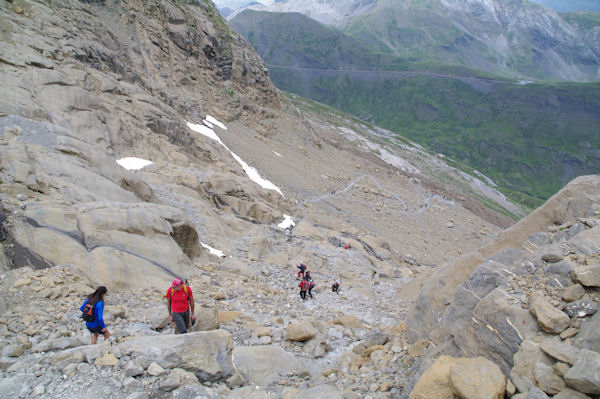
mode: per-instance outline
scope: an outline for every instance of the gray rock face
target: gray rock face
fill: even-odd
[[[195,399],[199,398],[208,399],[219,399],[219,394],[212,389],[201,385],[188,385],[175,389],[171,394],[171,399]]]
[[[562,260],[558,262],[550,264],[548,267],[548,272],[551,273],[558,274],[562,276],[569,277],[574,267],[573,263],[567,260]]]
[[[574,390],[568,388],[563,390],[557,394],[553,396],[553,399],[590,399],[590,397],[584,394]]]
[[[309,372],[305,364],[290,353],[284,351],[281,347],[270,345],[268,346],[246,347],[236,347],[233,352],[233,360],[236,369],[242,376],[244,380],[252,384],[267,385],[276,381],[283,376],[290,375],[306,376]]]
[[[588,349],[596,352],[600,352],[600,313],[596,312],[594,316],[588,319],[583,321],[581,324],[579,333],[574,337],[574,345],[578,347]]]
[[[179,335],[171,335],[148,337],[140,337],[127,339],[119,346],[122,353],[150,362],[154,361],[163,368],[180,368],[194,373],[200,381],[224,380],[234,373],[231,361],[231,353],[233,345],[232,338],[228,332],[217,330],[206,332],[196,332]]]
[[[564,376],[566,382],[570,386],[581,392],[589,394],[600,394],[600,353],[591,351],[586,349],[582,349],[578,358],[574,364]]]

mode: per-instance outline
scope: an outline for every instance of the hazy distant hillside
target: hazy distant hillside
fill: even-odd
[[[247,38],[267,63],[274,83],[282,89],[331,105],[417,141],[433,150],[463,161],[491,177],[514,199],[530,206],[535,206],[554,193],[569,180],[581,174],[600,172],[600,84],[520,85],[500,79],[487,77],[478,72],[437,64],[416,64],[375,53],[338,32],[300,15],[259,12],[246,10],[231,21],[232,27]]]
[[[459,65],[505,76],[543,80],[589,81],[599,79],[600,57],[599,23],[595,23],[593,14],[586,24],[572,24],[571,20],[551,10],[529,2],[499,0],[492,2],[481,0],[364,0],[359,2],[314,0],[286,0],[267,5],[255,3],[247,8],[275,12],[299,12],[325,24],[336,26],[344,32],[376,51],[403,57],[416,62],[432,62]],[[241,10],[237,10],[227,18],[234,19]]]
[[[596,12],[600,12],[600,2],[597,0],[529,0],[531,1],[545,6],[553,9],[560,12],[581,11]]]

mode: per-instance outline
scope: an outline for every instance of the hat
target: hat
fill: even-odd
[[[173,280],[172,285],[174,287],[182,286],[183,285],[183,281],[181,279],[177,278]]]

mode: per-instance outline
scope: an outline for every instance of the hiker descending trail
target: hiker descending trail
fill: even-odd
[[[340,286],[339,282],[335,281],[332,285],[332,292],[334,292],[338,294],[339,294],[339,286]]]
[[[181,279],[176,278],[172,283],[165,296],[167,300],[167,307],[171,322],[175,324],[178,335],[179,334],[187,333],[190,327],[195,321],[195,307],[193,295],[191,288],[185,284]]]
[[[306,295],[308,290],[309,284],[305,279],[302,279],[298,286],[300,289],[300,296],[302,300],[306,300]]]
[[[298,278],[302,277],[303,279],[305,275],[305,271],[307,267],[303,264],[301,262],[300,265],[297,265],[298,270],[299,268],[298,274]]]

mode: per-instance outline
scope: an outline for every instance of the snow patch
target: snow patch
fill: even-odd
[[[204,125],[196,124],[189,122],[187,122],[188,127],[192,130],[216,141],[229,151],[233,157],[242,167],[245,172],[249,177],[252,180],[264,188],[276,191],[283,196],[282,191],[270,181],[261,177],[257,170],[253,167],[250,166],[245,162],[236,154],[231,151],[221,140],[214,130]],[[227,129],[222,123],[209,116],[206,117],[209,122],[217,125],[221,124],[223,129]]]
[[[209,250],[209,253],[220,257],[225,257],[226,255],[221,251],[217,249],[213,248],[202,242],[200,242],[203,247]]]
[[[130,157],[126,157],[116,161],[119,165],[128,170],[139,170],[146,166],[153,164],[153,162],[148,160],[140,159],[142,158]]]
[[[227,130],[227,127],[222,123],[210,115],[207,115],[205,120],[211,124],[219,127],[224,130]]]
[[[291,216],[287,215],[284,214],[284,220],[277,226],[283,229],[285,229],[289,227],[295,226],[295,222],[293,220]]]

